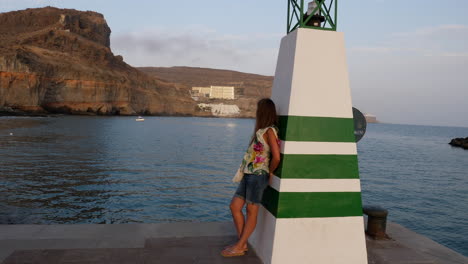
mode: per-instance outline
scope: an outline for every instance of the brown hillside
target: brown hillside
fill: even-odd
[[[110,48],[110,37],[111,31],[102,15],[94,12],[83,12],[71,9],[47,8],[29,9],[5,13],[0,13],[0,107],[19,109],[26,111],[41,111],[75,113],[130,114],[140,113],[157,114],[174,114],[189,115],[194,113],[195,103],[186,92],[167,82],[153,78],[126,64],[121,56],[114,56]]]
[[[241,112],[240,117],[247,117],[254,118],[255,114],[257,101],[262,98],[271,96],[273,77],[227,70],[212,69],[206,68],[180,67],[172,67],[168,68],[160,67],[140,67],[138,69],[156,78],[167,81],[172,83],[176,83],[177,87],[186,90],[187,94],[192,87],[203,86],[235,86],[236,100],[205,99],[201,98],[199,102],[208,103],[221,103],[230,105],[235,104],[240,108]]]
[[[160,67],[139,67],[140,70],[150,75],[175,83],[182,84],[185,89],[190,89],[195,86],[209,86],[213,85],[228,86],[232,86],[236,87],[236,92],[247,97],[251,97],[256,99],[270,96],[272,87],[273,77],[227,70],[212,69],[206,68],[180,67],[172,67],[168,68]]]

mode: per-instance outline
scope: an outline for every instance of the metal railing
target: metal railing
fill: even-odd
[[[306,0],[288,0],[287,32],[288,34],[298,28],[309,28],[322,30],[326,30],[337,31],[337,4],[338,0],[314,0],[309,3],[314,8],[305,7],[304,2]],[[311,11],[309,15],[307,11]]]

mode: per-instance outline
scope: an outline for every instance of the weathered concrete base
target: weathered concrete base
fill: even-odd
[[[235,240],[235,231],[232,223],[175,223],[173,224],[136,224],[102,225],[0,225],[0,260],[3,264],[22,263],[98,263],[103,264],[136,263],[262,263],[251,249],[245,257],[226,259],[219,254],[223,247]],[[370,264],[434,264],[463,264],[468,263],[468,258],[449,249],[425,237],[394,223],[388,223],[387,232],[394,240],[378,241],[367,239],[368,259]]]
[[[416,233],[402,226],[395,223],[387,223],[387,234],[392,238],[389,240],[373,240],[367,237],[367,243],[369,264],[464,264],[468,263],[468,258],[448,248],[443,246],[432,240],[426,237]]]

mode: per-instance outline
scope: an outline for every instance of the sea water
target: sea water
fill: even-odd
[[[22,117],[0,117],[0,224],[46,224],[195,222],[230,221],[229,202],[237,186],[231,182],[253,131],[254,121],[249,119],[183,118],[177,117],[145,117],[145,122],[135,122],[135,117],[94,117],[60,116],[44,118]],[[389,210],[389,220],[399,223],[463,254],[468,256],[468,151],[447,144],[452,138],[468,136],[468,128],[379,124],[369,124],[367,133],[358,145],[363,204],[379,205]]]

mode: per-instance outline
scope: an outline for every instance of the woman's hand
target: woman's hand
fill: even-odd
[[[273,175],[274,177],[273,173],[269,173],[269,185],[272,186],[272,185]]]

